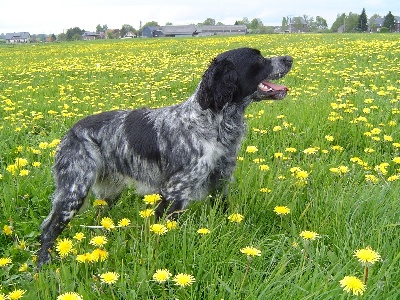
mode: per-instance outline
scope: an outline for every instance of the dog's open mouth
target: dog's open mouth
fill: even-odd
[[[283,85],[279,85],[271,82],[266,81],[262,81],[258,86],[258,90],[253,94],[253,100],[258,101],[266,99],[277,100],[283,99],[286,95],[289,90],[289,88]]]

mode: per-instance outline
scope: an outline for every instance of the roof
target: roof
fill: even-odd
[[[29,32],[15,32],[13,33],[6,33],[5,38],[6,40],[17,39],[29,39],[30,37],[30,36]]]
[[[172,34],[191,34],[197,31],[197,29],[195,25],[189,25],[175,26],[169,25],[167,26],[161,26],[161,30],[165,35]]]
[[[83,33],[82,36],[99,36],[101,35],[95,32],[89,32],[87,31]]]

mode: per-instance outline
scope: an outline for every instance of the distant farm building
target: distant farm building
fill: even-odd
[[[30,34],[27,32],[21,32],[15,33],[15,32],[13,33],[8,33],[5,35],[5,39],[6,43],[12,44],[21,43],[29,43],[30,41]]]
[[[181,25],[177,26],[169,25],[167,26],[150,26],[144,27],[142,33],[142,37],[182,37],[199,36],[222,35],[232,35],[243,34],[243,35],[247,33],[247,29],[246,25],[204,25],[200,26],[192,25]]]

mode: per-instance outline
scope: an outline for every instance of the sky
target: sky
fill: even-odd
[[[95,31],[97,24],[107,25],[109,29],[120,29],[124,23],[131,25],[138,30],[141,24],[151,21],[156,21],[160,26],[170,22],[174,25],[198,24],[209,18],[227,25],[233,24],[237,20],[242,20],[244,16],[251,20],[258,17],[265,25],[281,25],[283,17],[291,17],[307,15],[313,17],[320,16],[327,20],[329,29],[336,18],[338,14],[353,12],[359,15],[364,7],[368,18],[374,14],[385,16],[390,10],[394,16],[400,16],[400,5],[398,0],[306,0],[302,1],[296,0],[277,0],[273,1],[249,0],[148,0],[127,0],[0,0],[0,33],[27,32],[34,34],[58,34],[66,31],[70,28],[78,27],[87,31]]]

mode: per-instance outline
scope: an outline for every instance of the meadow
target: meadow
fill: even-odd
[[[0,46],[0,299],[340,299],[400,299],[400,40],[398,35],[372,34],[268,35],[179,39],[148,39]],[[53,182],[51,167],[57,146],[64,133],[81,117],[108,110],[166,106],[184,101],[193,92],[212,58],[225,50],[245,46],[260,49],[264,56],[291,55],[294,59],[293,69],[280,83],[290,87],[289,95],[283,101],[253,103],[246,112],[248,132],[238,157],[235,181],[230,184],[227,212],[221,209],[220,199],[194,202],[177,222],[155,223],[153,214],[155,195],[136,196],[133,189],[126,190],[117,205],[109,210],[100,199],[91,198],[91,207],[73,220],[52,249],[52,262],[40,271],[35,268],[36,252],[39,247],[40,224],[49,212]]]

